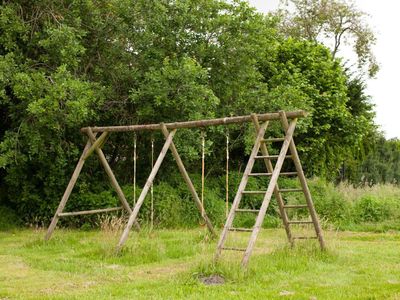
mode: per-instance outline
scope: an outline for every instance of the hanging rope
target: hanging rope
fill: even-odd
[[[230,143],[229,136],[229,132],[227,129],[226,136],[226,203],[225,207],[226,217],[228,216],[229,210],[229,141]]]
[[[201,158],[202,160],[201,165],[202,163],[201,169],[202,167],[201,174],[201,205],[202,203],[201,211],[201,215],[204,221],[204,213],[205,215],[204,206],[204,196],[205,178],[205,132],[203,131],[201,131],[201,153],[202,151]]]
[[[137,137],[135,132],[134,134],[134,149],[133,158],[134,162],[133,171],[134,172],[133,177],[133,206],[137,205],[136,204],[136,180],[137,164],[136,166],[137,160]]]
[[[150,191],[151,199],[151,209],[150,222],[151,222],[150,226],[150,230],[154,229],[153,228],[154,222],[154,197],[153,188],[153,184],[152,182]],[[154,166],[154,139],[152,136],[151,141],[151,163],[152,169]]]

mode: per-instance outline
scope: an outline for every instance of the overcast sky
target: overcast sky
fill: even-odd
[[[359,9],[371,15],[368,20],[371,27],[375,30],[377,38],[377,43],[374,48],[374,52],[380,65],[380,71],[375,79],[367,81],[367,92],[372,98],[372,102],[376,105],[375,109],[377,113],[376,122],[380,125],[382,130],[387,138],[400,138],[400,78],[399,74],[400,70],[400,44],[399,40],[400,20],[399,14],[400,10],[400,1],[396,0],[354,0]],[[280,0],[248,0],[251,5],[255,7],[260,11],[265,12],[276,9]],[[343,51],[342,55],[346,57],[352,56],[347,51]]]

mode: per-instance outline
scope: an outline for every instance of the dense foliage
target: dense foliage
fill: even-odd
[[[260,15],[242,1],[195,0],[191,1],[147,0],[110,0],[28,1],[2,1],[0,20],[0,202],[16,209],[25,220],[47,220],[53,212],[68,181],[84,143],[84,138],[79,131],[82,126],[148,123],[218,117],[268,111],[302,109],[307,110],[311,115],[299,124],[297,140],[307,173],[333,179],[338,176],[341,163],[356,158],[365,139],[375,131],[369,105],[358,108],[369,101],[352,92],[349,77],[327,48],[315,42],[286,37],[280,33],[276,17]],[[133,134],[112,135],[105,148],[108,161],[122,184],[131,184],[132,178]],[[97,204],[102,204],[110,195],[102,193],[109,188],[95,158],[91,158],[87,163],[77,185],[73,199],[81,209],[92,195],[99,195]],[[223,166],[224,128],[214,128],[207,131],[207,162],[210,176],[221,174]],[[199,173],[199,131],[182,131],[176,135],[176,142],[190,172]],[[232,139],[231,154],[233,168],[240,168],[251,143],[252,128],[241,126],[229,128]],[[140,183],[144,181],[150,164],[149,144],[151,138],[157,139],[156,150],[160,148],[162,137],[160,133],[151,134],[138,135]],[[175,166],[170,157],[162,171],[167,175]]]

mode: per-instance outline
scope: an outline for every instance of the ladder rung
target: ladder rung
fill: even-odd
[[[297,175],[297,172],[281,172],[280,175],[290,176]]]
[[[254,230],[250,228],[236,228],[232,227],[227,230],[231,231],[244,232],[251,232]]]
[[[242,194],[264,194],[267,192],[265,191],[242,191]]]
[[[239,212],[245,212],[258,213],[259,211],[260,210],[252,209],[237,209],[234,211]]]
[[[292,224],[311,224],[314,222],[312,221],[300,220],[302,221],[290,221],[287,223]]]
[[[262,139],[261,142],[277,142],[284,141],[284,138],[282,137],[278,138],[272,138]]]
[[[305,208],[309,207],[305,204],[302,204],[298,205],[284,205],[284,208]]]
[[[279,157],[279,155],[258,155],[260,156],[255,156],[256,159],[278,159]],[[286,155],[285,158],[292,158],[292,156],[290,155]]]
[[[273,174],[271,173],[250,173],[249,176],[270,176]]]
[[[300,188],[290,188],[286,189],[279,189],[279,192],[299,192],[304,191]]]
[[[271,173],[250,173],[249,176],[270,176],[273,174]],[[297,175],[297,172],[281,172],[280,175],[286,176],[290,176]]]
[[[294,239],[317,239],[317,237],[313,236],[300,236],[296,237],[291,237]]]
[[[243,252],[247,250],[244,248],[229,247],[223,247],[220,249],[227,250],[239,251],[243,251]]]

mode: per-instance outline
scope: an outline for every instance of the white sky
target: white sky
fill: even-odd
[[[376,79],[369,79],[367,82],[367,92],[371,97],[372,102],[376,105],[376,122],[380,125],[382,130],[387,138],[400,138],[400,76],[398,75],[400,71],[400,40],[398,31],[400,30],[400,19],[399,15],[400,7],[400,1],[396,0],[354,0],[358,8],[371,16],[368,19],[369,24],[375,31],[377,38],[377,42],[374,48],[374,52],[380,65],[380,70]],[[250,4],[258,9],[259,11],[266,12],[276,9],[280,0],[248,0]],[[344,57],[351,58],[352,54],[345,50],[342,52]]]

